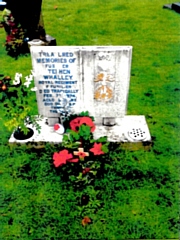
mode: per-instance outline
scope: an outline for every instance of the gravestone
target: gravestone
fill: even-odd
[[[10,10],[17,24],[20,23],[23,29],[27,31],[27,36],[30,40],[34,39],[38,39],[45,40],[45,32],[41,9],[42,0],[32,0],[28,1],[20,0],[6,0],[5,2],[7,3],[6,8]]]
[[[57,117],[63,106],[63,98],[65,98],[69,104],[69,108],[77,113],[83,109],[89,110],[87,111],[97,119],[100,118],[104,118],[108,116],[121,118],[125,116],[127,107],[127,101],[129,85],[132,47],[93,47],[78,47],[31,47],[33,69],[36,76],[35,84],[38,90],[37,97],[39,113],[44,116],[49,117]]]
[[[52,46],[56,46],[56,39],[46,33],[45,31],[42,13],[41,7],[42,3],[42,0],[33,0],[29,1],[19,0],[6,0],[6,8],[11,11],[13,17],[15,22],[16,26],[20,25],[23,30],[25,35],[24,38],[25,44],[26,46],[27,42],[30,47],[34,40],[36,41],[38,40],[42,41],[43,45]],[[10,32],[10,29],[8,25],[4,23],[5,32],[6,30],[7,36]],[[24,51],[29,52],[29,49],[27,45],[26,50]]]
[[[103,46],[99,47],[87,46],[80,47],[68,46],[31,46],[31,53],[34,75],[38,108],[38,113],[44,117],[42,127],[41,136],[36,136],[36,139],[48,142],[61,142],[63,137],[53,132],[53,125],[59,121],[61,115],[75,113],[77,114],[83,111],[88,111],[90,115],[95,117],[96,130],[93,134],[95,139],[103,136],[107,136],[109,141],[114,142],[146,142],[151,140],[150,133],[144,116],[130,116],[126,115],[129,88],[132,54],[132,46],[114,46],[109,47]]]

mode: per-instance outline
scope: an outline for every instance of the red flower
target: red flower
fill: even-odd
[[[10,20],[9,22],[8,20],[8,24],[10,27],[14,27],[15,25],[15,23]]]
[[[82,174],[84,174],[88,173],[91,169],[89,168],[85,168],[84,170],[83,168]]]
[[[71,162],[78,162],[80,160],[77,158],[75,159],[69,159],[66,161]]]
[[[93,149],[92,147],[89,151],[93,152],[95,156],[96,155],[100,155],[105,153],[101,150],[102,144],[103,143],[94,143]]]
[[[6,40],[8,42],[10,42],[14,40],[14,37],[11,35],[7,35]]]
[[[18,29],[13,29],[12,32],[13,36],[14,35],[18,32]]]
[[[64,165],[62,164],[66,164],[67,161],[72,162],[78,162],[78,159],[73,159],[72,160],[73,156],[72,154],[68,152],[69,151],[65,149],[65,150],[60,151],[59,153],[55,152],[53,156],[54,163],[55,167],[58,167]]]
[[[92,222],[91,219],[87,216],[85,216],[82,221],[81,221],[83,226],[84,226]]]
[[[82,124],[84,124],[90,127],[91,128],[91,132],[93,132],[95,130],[95,126],[91,118],[89,117],[78,117],[74,119],[70,122],[70,126],[72,130],[78,132],[79,128]]]
[[[74,119],[70,122],[70,126],[73,131],[78,132],[80,125],[80,123],[81,117],[78,117]]]
[[[83,158],[87,155],[83,152],[79,152],[78,155],[80,158]]]
[[[95,126],[91,118],[89,117],[82,117],[80,123],[80,125],[85,124],[91,128],[91,132],[94,132],[95,128]]]
[[[55,132],[56,131],[60,128],[59,124],[55,124],[54,127]]]

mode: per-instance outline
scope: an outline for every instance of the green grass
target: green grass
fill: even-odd
[[[88,0],[84,1],[78,0],[45,0],[42,6],[46,33],[56,38],[57,45],[133,45],[133,55],[131,73],[131,80],[128,103],[128,115],[145,115],[148,123],[153,141],[153,145],[149,152],[140,150],[133,152],[129,150],[124,151],[119,147],[110,153],[111,165],[107,166],[102,178],[98,178],[94,184],[94,190],[90,188],[74,190],[69,181],[64,182],[60,173],[54,169],[52,162],[52,154],[59,147],[46,146],[46,149],[36,150],[28,149],[24,146],[9,147],[8,140],[11,133],[4,129],[1,114],[4,109],[0,108],[0,117],[1,121],[0,132],[0,207],[0,239],[4,240],[27,239],[115,239],[179,239],[178,221],[179,201],[178,197],[179,167],[179,131],[180,127],[179,118],[180,114],[179,107],[180,90],[179,77],[180,52],[179,19],[180,15],[175,12],[162,8],[163,4],[170,3],[163,0],[141,0],[137,1],[113,0]],[[30,55],[22,56],[15,60],[7,56],[4,48],[5,34],[4,30],[0,28],[0,73],[14,77],[16,72],[20,72],[27,76],[32,68]],[[88,192],[92,200],[97,198],[102,206],[97,208],[95,199],[88,209],[83,209],[80,203],[81,195]],[[81,219],[87,215],[92,218],[93,222],[84,228],[81,224]],[[54,10],[56,4],[58,9]]]

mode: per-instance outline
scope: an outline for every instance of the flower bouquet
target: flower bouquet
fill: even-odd
[[[88,112],[83,112],[78,116],[71,116],[64,124],[67,129],[65,134],[64,134],[62,143],[60,147],[60,151],[53,154],[53,165],[67,177],[67,171],[68,173],[68,180],[72,181],[77,187],[85,186],[86,185],[92,183],[98,173],[101,169],[107,157],[109,142],[107,142],[107,137],[102,137],[95,140],[93,137],[93,133],[95,130],[94,118],[89,116],[88,117]]]

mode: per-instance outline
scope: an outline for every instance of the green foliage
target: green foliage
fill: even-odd
[[[79,129],[79,133],[80,137],[82,137],[86,140],[88,140],[90,135],[90,131],[91,133],[90,128],[89,126],[81,125]]]
[[[1,82],[0,87],[0,98],[3,109],[2,114],[3,119],[4,117],[4,125],[9,131],[13,131],[19,127],[25,133],[27,133],[28,129],[27,130],[26,124],[31,123],[40,133],[40,127],[38,123],[38,119],[41,118],[34,115],[33,114],[33,110],[32,112],[33,107],[31,102],[34,101],[34,92],[30,91],[34,84],[31,80],[31,82],[28,87],[25,86],[26,82],[20,82],[22,81],[19,76],[17,78],[18,73],[16,73],[15,78],[15,79],[17,79],[12,81],[10,77],[8,76],[4,77],[0,82]],[[18,78],[19,84],[15,85],[14,84],[14,83]],[[5,90],[4,91],[3,86],[5,86]],[[8,78],[8,80],[5,79]]]

